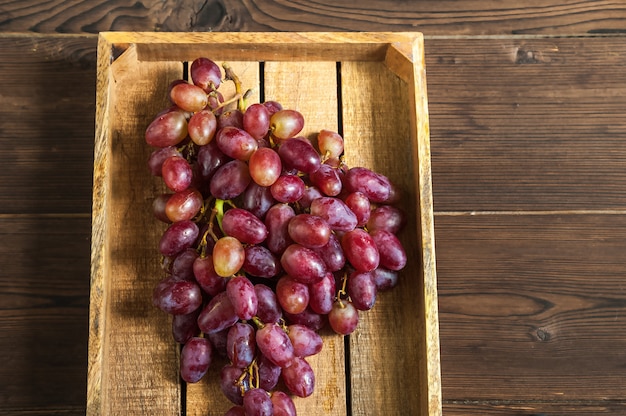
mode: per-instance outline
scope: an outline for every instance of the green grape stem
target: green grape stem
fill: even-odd
[[[265,327],[265,325],[258,316],[254,316],[251,320],[257,328],[257,329],[261,329]]]

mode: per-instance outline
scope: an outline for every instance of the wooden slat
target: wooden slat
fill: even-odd
[[[577,402],[569,403],[564,401],[558,402],[538,402],[530,401],[526,402],[504,401],[500,401],[496,403],[486,403],[458,402],[444,403],[444,414],[447,416],[465,416],[471,414],[486,416],[546,416],[551,415],[574,416],[583,415],[590,416],[623,415],[626,411],[626,402],[622,400],[616,401],[604,401],[603,400],[588,402]]]
[[[626,292],[622,289],[626,267],[622,256],[626,243],[626,215],[543,215],[516,215],[436,216],[438,269],[440,300],[443,394],[447,401],[523,401],[527,400],[568,402],[622,399],[626,383],[619,370],[625,358],[626,334]]]
[[[285,108],[291,108],[299,111],[305,116],[305,126],[302,132],[302,136],[314,138],[322,128],[338,131],[339,113],[337,90],[337,74],[335,62],[311,62],[299,63],[269,62],[265,65],[265,100],[275,100],[281,102]],[[307,398],[295,400],[299,414],[332,415],[346,415],[346,374],[343,338],[327,330],[324,334],[324,346],[322,352],[308,359],[315,373],[316,384],[314,394]]]
[[[0,155],[0,213],[64,213],[89,212],[90,206],[93,143],[95,74],[95,37],[87,36],[50,38],[4,35],[0,37],[0,92],[0,146],[3,150]]]
[[[160,269],[157,243],[165,227],[157,225],[151,214],[152,200],[160,189],[158,181],[150,176],[146,163],[151,150],[145,143],[145,129],[156,114],[169,104],[165,92],[169,83],[183,76],[183,63],[137,63],[133,48],[129,49],[107,69],[109,60],[106,43],[101,41],[100,72],[98,83],[98,128],[95,148],[92,253],[92,273],[89,346],[89,379],[87,397],[87,414],[146,414],[156,407],[166,414],[179,414],[181,407],[178,368],[178,348],[171,335],[171,325],[167,315],[158,311],[152,304],[152,290],[165,273]]]
[[[84,411],[85,401],[88,324],[87,317],[89,293],[89,250],[90,220],[88,216],[70,218],[21,216],[0,218],[0,257],[3,261],[0,271],[0,351],[4,362],[0,369],[0,383],[2,390],[0,397],[0,414],[77,414]]]
[[[140,3],[108,2],[56,2],[45,5],[35,0],[27,0],[20,2],[10,2],[3,6],[4,17],[0,25],[0,31],[32,31],[46,33],[93,33],[110,30],[181,31],[269,31],[336,30],[362,31],[413,30],[418,29],[427,34],[512,34],[527,33],[538,34],[624,33],[623,20],[626,16],[625,4],[606,0],[590,2],[552,0],[545,2],[529,0],[503,4],[481,0],[433,2],[396,2],[391,5],[383,0],[370,0],[357,3],[345,1],[293,2],[286,3],[275,0],[256,0],[248,2],[234,0],[200,3],[191,0],[173,1],[146,0]]]
[[[509,38],[467,39],[426,39],[426,49],[433,162],[433,188],[435,207],[437,211],[566,210],[623,210],[626,196],[626,171],[623,167],[626,156],[626,70],[626,45],[623,38]]]
[[[420,378],[425,362],[420,360],[425,352],[415,339],[423,339],[424,324],[420,316],[411,317],[406,314],[417,313],[425,308],[419,283],[419,257],[417,252],[409,252],[409,263],[395,291],[380,294],[373,310],[360,314],[359,330],[350,337],[352,403],[354,415],[380,414],[391,415],[404,415],[411,409],[425,409],[424,397],[416,392],[421,391]],[[368,166],[390,177],[403,195],[401,206],[409,212],[415,212],[415,193],[417,189],[414,176],[409,174],[408,167],[412,165],[412,148],[410,140],[409,106],[392,105],[409,101],[409,89],[398,77],[379,63],[364,64],[347,62],[341,65],[342,82],[343,130],[345,141],[346,163],[350,166]],[[415,229],[417,218],[411,217],[402,236],[406,247],[418,247],[417,235],[410,231]],[[380,106],[378,113],[373,113],[362,103],[380,100],[384,94],[384,102],[393,104]],[[408,309],[402,306],[411,303],[415,303],[415,309]],[[392,142],[394,146],[384,146],[384,142]],[[414,377],[406,377],[407,372],[413,373]],[[382,348],[371,348],[379,344]]]
[[[227,364],[227,359],[216,354],[207,375],[202,380],[197,383],[187,383],[185,387],[186,391],[185,398],[185,414],[189,416],[204,416],[211,413],[220,414],[226,413],[233,404],[225,398],[221,390],[219,380],[219,373],[223,366]],[[259,102],[259,98],[262,86],[260,84],[260,65],[256,62],[236,62],[229,61],[228,63],[242,83],[242,88],[245,90],[251,89],[252,91],[247,99],[248,104]],[[221,84],[219,89],[226,99],[235,96],[234,82],[226,82]],[[227,108],[234,108],[232,105]],[[209,57],[209,55],[201,55]],[[216,61],[220,64],[224,63]]]

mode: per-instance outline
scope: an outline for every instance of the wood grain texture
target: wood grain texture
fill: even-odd
[[[299,110],[305,117],[305,125],[301,134],[314,140],[320,130],[325,128],[337,131],[340,121],[340,111],[338,103],[338,77],[336,63],[332,62],[266,62],[265,67],[264,86],[266,99],[280,101],[285,107]],[[295,400],[299,414],[334,415],[338,416],[347,414],[346,379],[349,375],[345,362],[344,339],[329,331],[324,331],[324,346],[321,353],[308,359],[315,373],[316,381],[315,391],[311,397]],[[312,101],[309,97],[316,97]]]
[[[111,62],[104,39],[100,43],[98,95],[98,124],[95,147],[93,208],[92,262],[87,413],[91,415],[144,414],[156,407],[166,414],[179,414],[181,407],[178,368],[178,347],[173,341],[169,316],[159,313],[152,304],[152,292],[158,281],[164,277],[154,245],[164,230],[150,215],[154,195],[163,190],[150,175],[145,164],[151,150],[146,145],[144,137],[147,124],[168,102],[165,92],[171,80],[182,78],[183,63],[138,63],[131,47],[106,69],[102,62]],[[146,364],[153,370],[147,371]]]
[[[54,0],[43,4],[35,0],[17,2],[5,0],[0,3],[1,16],[0,31],[29,31],[45,33],[95,33],[108,30],[163,31],[355,31],[409,31],[418,30],[428,35],[443,34],[481,35],[486,34],[570,34],[593,33],[624,33],[623,20],[626,16],[626,5],[619,2],[566,0],[545,2],[530,0],[504,4],[489,2],[483,0],[430,2],[422,0],[390,3],[383,0],[366,0],[356,4],[350,0],[308,2],[301,0],[204,0],[200,2],[191,0],[144,0],[140,1],[120,0],[106,1],[102,0],[82,1]]]
[[[626,244],[626,218],[623,214],[607,215],[549,215],[494,215],[456,216],[440,215],[436,217],[438,245],[442,354],[443,390],[446,400],[497,401],[503,398],[513,401],[582,402],[598,400],[621,401],[626,384],[620,370],[626,357],[626,294],[623,283],[626,268],[621,255]]]
[[[0,155],[0,213],[86,213],[90,210],[91,175],[77,175],[76,171],[85,172],[91,171],[93,144],[95,69],[95,39],[91,36],[68,36],[53,40],[38,36],[31,37],[4,35],[0,40],[0,122],[0,145],[4,150]]]
[[[626,402],[622,400],[616,401],[601,400],[590,402],[568,402],[566,401],[556,402],[512,401],[504,400],[494,402],[452,401],[449,403],[444,404],[444,414],[447,416],[462,416],[472,414],[487,416],[547,416],[552,415],[567,416],[582,415],[591,416],[622,415],[626,410]]]
[[[0,275],[0,350],[4,362],[0,369],[0,413],[7,414],[73,414],[84,413],[86,384],[85,367],[87,357],[86,340],[88,336],[88,320],[86,315],[89,299],[89,268],[88,264],[90,220],[88,216],[67,218],[22,216],[20,217],[0,217],[0,256],[3,260]]]
[[[626,49],[622,38],[521,38],[466,39],[427,39],[425,43],[430,107],[435,207],[436,211],[563,210],[623,210],[626,196],[626,120],[623,115],[626,104]]]

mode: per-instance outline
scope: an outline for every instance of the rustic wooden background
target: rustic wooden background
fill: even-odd
[[[76,415],[85,413],[87,356],[91,193],[95,84],[96,32],[108,30],[188,31],[420,31],[425,34],[430,113],[440,307],[441,351],[444,415],[626,415],[626,263],[626,2],[573,0],[464,1],[420,1],[340,0],[311,2],[299,0],[139,0],[50,0],[0,0],[0,359],[0,415]]]

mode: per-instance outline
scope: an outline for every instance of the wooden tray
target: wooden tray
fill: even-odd
[[[380,294],[373,310],[362,314],[358,330],[346,339],[326,332],[324,350],[311,361],[316,374],[316,389],[311,397],[296,400],[299,416],[338,415],[441,415],[439,344],[428,119],[423,41],[421,33],[142,33],[108,32],[99,35],[93,203],[92,264],[87,415],[222,415],[230,406],[213,381],[219,369],[215,363],[205,381],[191,385],[181,384],[178,373],[179,348],[172,339],[169,317],[151,305],[151,292],[161,275],[157,244],[164,227],[152,218],[151,203],[162,185],[148,173],[146,162],[151,150],[144,140],[145,127],[166,104],[167,83],[182,76],[184,63],[202,55],[218,62],[229,61],[248,88],[255,87],[256,99],[274,99],[305,114],[305,135],[324,128],[342,131],[346,142],[346,162],[351,166],[367,166],[388,175],[403,191],[402,207],[410,214],[408,223],[401,235],[410,259],[397,288]]]

